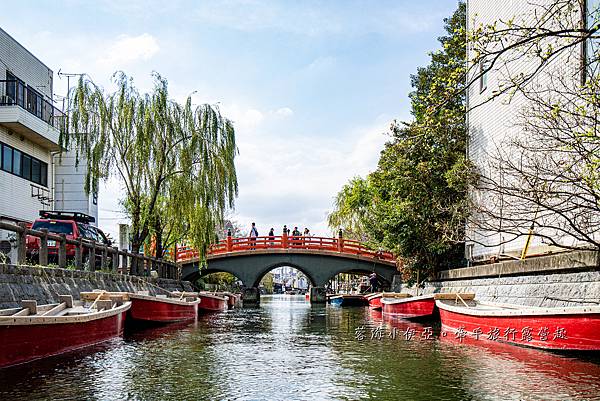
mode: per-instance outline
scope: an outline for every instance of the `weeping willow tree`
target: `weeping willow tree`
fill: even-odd
[[[355,177],[345,184],[335,198],[334,203],[334,209],[328,216],[328,224],[335,232],[338,228],[343,230],[345,237],[364,241],[368,239],[367,229],[366,225],[371,217],[370,209],[373,203],[373,190],[368,178]]]
[[[216,107],[209,105],[193,106],[190,96],[183,105],[169,99],[166,80],[157,73],[153,74],[154,86],[150,93],[140,94],[129,77],[119,71],[112,76],[117,89],[109,94],[88,79],[82,76],[73,91],[69,108],[69,132],[62,132],[60,142],[64,148],[74,147],[77,157],[87,159],[88,165],[85,186],[86,192],[97,191],[98,181],[115,175],[123,185],[125,194],[123,202],[126,211],[131,220],[132,252],[139,252],[142,245],[152,233],[159,240],[165,239],[164,234],[170,230],[180,235],[185,234],[189,242],[203,252],[214,239],[214,227],[222,221],[225,210],[232,207],[238,190],[234,159],[237,153],[233,123],[221,115]],[[162,250],[162,243],[156,247]]]

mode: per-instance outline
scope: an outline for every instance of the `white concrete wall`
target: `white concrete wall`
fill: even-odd
[[[518,93],[514,97],[502,96],[469,111],[467,117],[470,137],[467,156],[482,170],[487,169],[490,156],[496,152],[507,139],[524,135],[520,128],[515,125],[518,119],[519,111],[527,105],[527,100]],[[500,20],[506,21],[513,18],[523,21],[532,20],[534,5],[530,2],[519,0],[468,0],[467,5],[467,29],[471,30],[481,24],[490,24]],[[472,241],[467,241],[467,246],[473,246],[473,259],[486,259],[494,255],[511,253],[517,255],[524,246],[526,239],[525,235],[502,245],[498,245],[512,237],[504,234],[478,230],[472,225],[467,224],[467,235]],[[487,88],[482,93],[478,82],[468,90],[467,99],[469,108],[484,103],[508,76],[506,71],[497,68],[488,73]],[[575,70],[579,67],[579,55],[569,59],[566,54],[555,60],[547,67],[547,71],[559,69],[567,76],[579,77]],[[515,74],[520,71],[531,71],[535,65],[530,59],[522,58],[510,63],[510,73]],[[549,247],[536,237],[530,246],[530,253],[546,251]],[[476,202],[490,202],[489,194],[472,190],[471,195]],[[545,75],[540,75],[533,84],[544,85]],[[535,4],[549,3],[553,0],[541,0]],[[469,48],[469,59],[473,59],[473,50]],[[480,71],[473,71],[473,75]],[[494,174],[493,170],[487,173]],[[499,65],[503,65],[502,60]]]
[[[74,211],[81,212],[89,215],[95,217],[96,221],[93,225],[97,225],[98,219],[97,195],[95,203],[93,194],[86,194],[84,190],[85,177],[87,169],[87,165],[86,160],[80,157],[79,163],[76,167],[76,155],[74,151],[70,151],[54,157],[55,175],[55,207],[57,210]]]

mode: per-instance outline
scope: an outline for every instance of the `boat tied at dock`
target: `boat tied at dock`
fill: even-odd
[[[119,297],[101,300],[98,293],[98,298],[92,302],[74,301],[71,295],[60,295],[58,303],[40,305],[34,300],[24,300],[21,307],[0,310],[0,368],[11,366],[55,355],[103,342],[115,337],[122,335],[125,324],[126,314],[132,303]]]

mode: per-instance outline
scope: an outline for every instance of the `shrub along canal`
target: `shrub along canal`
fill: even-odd
[[[0,399],[138,399],[149,400],[212,399],[318,400],[322,399],[431,400],[533,400],[600,399],[600,357],[592,355],[564,355],[473,339],[458,339],[440,332],[439,325],[387,319],[365,307],[342,308],[322,305],[311,306],[303,296],[261,296],[261,307],[236,309],[227,312],[201,316],[197,323],[173,325],[127,333],[123,339],[15,367],[0,370]]]

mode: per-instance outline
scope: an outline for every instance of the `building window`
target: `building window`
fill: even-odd
[[[47,175],[48,177],[47,170],[47,164],[42,162],[40,162],[40,172],[41,176],[40,183],[41,185],[47,187]]]
[[[13,171],[12,169],[13,174],[20,176],[21,174],[21,152],[15,149],[13,151]]]
[[[3,146],[2,151],[2,169],[5,171],[13,173],[12,172],[12,161],[13,159],[12,148],[5,146]]]
[[[21,177],[31,181],[31,157],[27,155],[23,155],[22,160],[22,173]]]
[[[479,65],[479,72],[480,76],[479,80],[480,86],[480,93],[484,92],[487,88],[488,80],[488,73],[487,68],[489,67],[488,63],[483,60],[480,60]]]
[[[32,172],[31,176],[31,180],[36,183],[40,183],[41,177],[41,165],[39,161],[34,159],[32,159],[32,165],[31,172]]]
[[[47,187],[48,179],[48,173],[47,164],[18,150],[17,150],[6,144],[0,143],[2,160],[1,163],[1,169],[4,171],[41,185]]]

